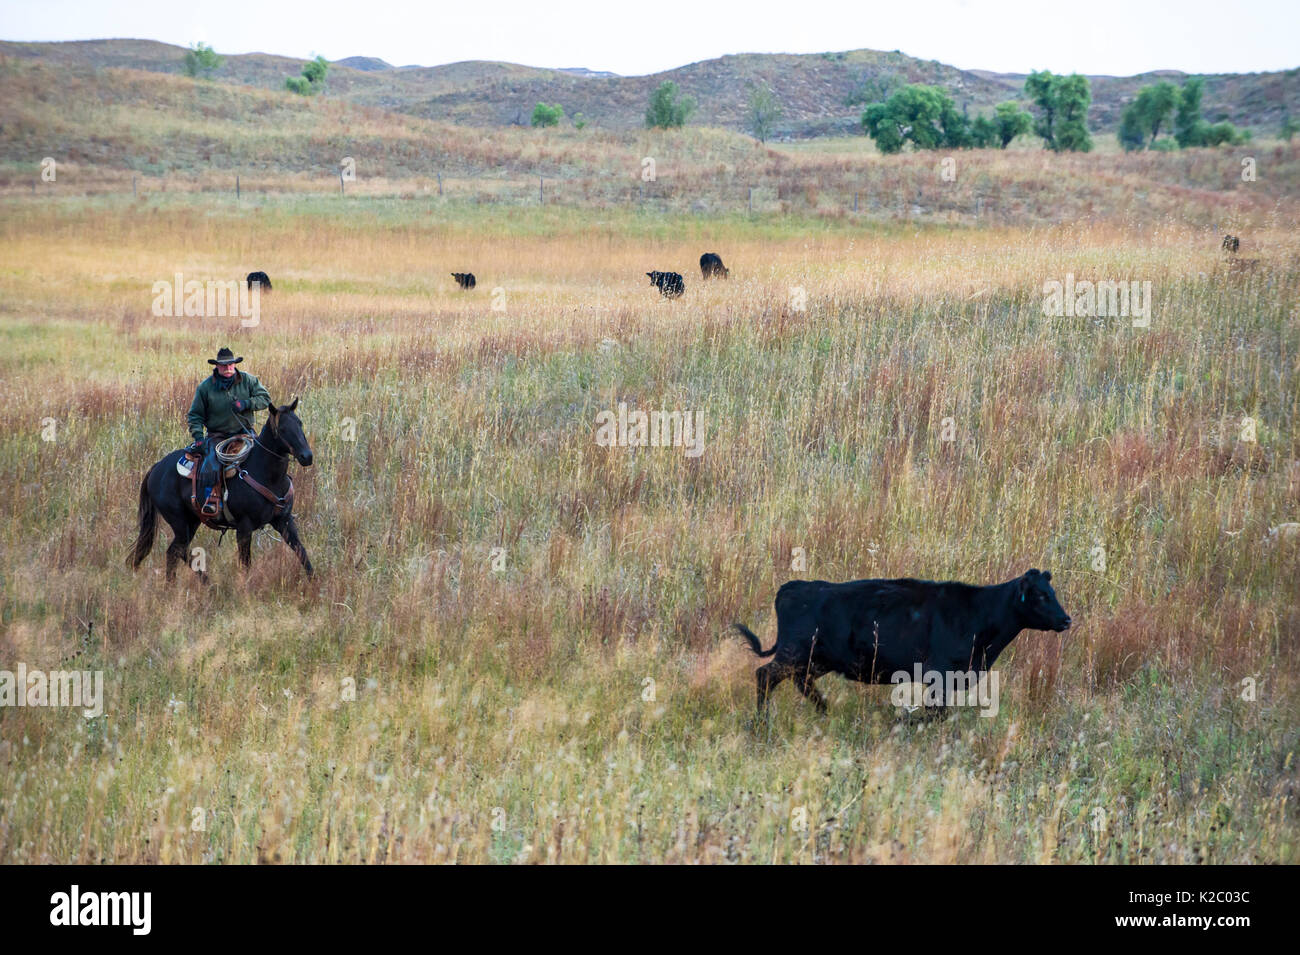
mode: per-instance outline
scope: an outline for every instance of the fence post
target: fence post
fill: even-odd
[[[859,193],[855,191],[854,198],[854,214],[858,213],[859,207]]]
[[[443,194],[443,189],[441,172],[439,170],[437,173],[438,187],[438,195],[441,197]]]
[[[752,187],[748,187],[748,213],[752,215],[752,197],[753,191]]]
[[[236,188],[237,202],[241,196],[240,179],[239,175],[237,175],[236,180]]]
[[[539,176],[539,203],[544,203],[543,188],[544,179]]]
[[[340,168],[339,173],[340,183],[340,187],[341,195],[345,195],[345,183],[342,166]]]

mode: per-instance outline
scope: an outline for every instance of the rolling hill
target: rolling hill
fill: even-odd
[[[435,121],[482,127],[525,124],[536,102],[560,103],[570,117],[580,112],[591,126],[620,131],[641,127],[649,94],[661,82],[671,80],[699,103],[692,124],[743,130],[748,84],[768,83],[785,111],[777,130],[779,136],[797,138],[857,132],[861,103],[900,83],[923,82],[947,87],[961,107],[977,113],[1020,94],[1025,76],[958,68],[892,51],[857,50],[818,54],[738,54],[707,60],[646,76],[619,76],[578,68],[554,69],[485,61],[466,61],[430,67],[395,67],[376,57],[352,56],[333,63],[326,96]],[[1212,122],[1225,120],[1272,136],[1285,115],[1300,115],[1300,70],[1206,76],[1205,116]],[[57,43],[0,42],[0,57],[38,61],[57,68],[119,68],[181,74],[185,48],[148,40],[116,39]],[[302,60],[263,53],[226,56],[214,80],[279,91],[302,68]],[[1141,86],[1164,78],[1179,82],[1187,75],[1176,71],[1160,71],[1131,77],[1092,76],[1091,126],[1099,132],[1113,132],[1123,106]]]

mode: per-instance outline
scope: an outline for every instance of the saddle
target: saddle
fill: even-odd
[[[252,435],[238,434],[228,437],[212,436],[205,445],[205,455],[201,458],[188,450],[177,463],[177,471],[183,477],[188,477],[191,485],[190,502],[192,508],[203,523],[216,528],[218,519],[227,524],[234,520],[224,505],[227,492],[227,481],[239,474],[239,467],[251,452],[254,442]],[[199,503],[199,483],[201,474],[207,494],[202,504]]]

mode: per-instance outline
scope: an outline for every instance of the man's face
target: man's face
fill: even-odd
[[[224,378],[229,378],[233,376],[236,370],[234,364],[222,364],[217,366],[218,373]]]

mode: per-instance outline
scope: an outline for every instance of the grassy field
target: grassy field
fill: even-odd
[[[1046,157],[1037,152],[962,158],[960,216],[886,206],[858,217],[828,210],[804,189],[781,208],[692,210],[687,199],[645,208],[593,197],[549,205],[425,198],[419,179],[400,182],[394,196],[259,195],[240,204],[201,189],[142,195],[9,194],[0,210],[0,667],[103,670],[104,715],[54,708],[0,708],[0,862],[1297,862],[1300,545],[1266,540],[1270,527],[1300,519],[1300,242],[1296,236],[1297,151],[1286,148],[1255,195],[1232,185],[1234,156]],[[921,722],[892,707],[887,691],[824,678],[828,717],[782,686],[766,729],[751,729],[754,660],[726,627],[742,619],[771,644],[775,588],[792,577],[912,576],[990,582],[1049,567],[1074,629],[1023,633],[1003,658],[1000,712]],[[211,530],[199,532],[213,584],[161,579],[163,536],[139,574],[124,569],[142,472],[185,439],[184,410],[210,356],[229,343],[282,403],[296,393],[317,463],[295,471],[298,523],[318,573],[310,582],[271,531],[259,532],[247,576]],[[173,277],[225,279],[265,269],[276,283],[253,330],[233,319],[153,317],[151,283]],[[805,186],[861,176],[938,191],[933,157],[854,158],[835,144],[760,161]],[[598,447],[595,416],[620,404],[701,414],[705,452]],[[1074,278],[1152,282],[1150,327],[1126,319],[1044,316],[1044,282]],[[663,302],[643,277],[652,268],[684,272],[687,295]],[[694,265],[702,251],[720,251],[733,279],[705,288]],[[973,216],[980,179],[1008,198],[1006,216]],[[1232,228],[1254,268],[1229,270],[1217,243]],[[476,292],[456,293],[449,271],[476,272]],[[691,157],[708,153],[708,132],[686,141]]]

